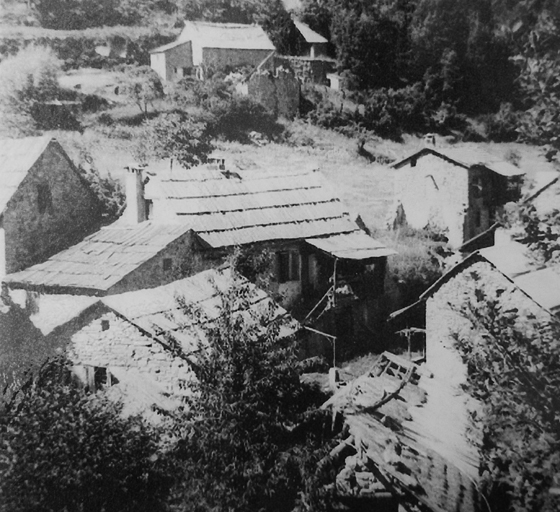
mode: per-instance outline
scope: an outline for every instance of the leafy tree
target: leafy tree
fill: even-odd
[[[63,361],[55,361],[45,366],[37,378],[28,384],[0,417],[0,510],[4,512],[59,511],[80,510],[86,512],[160,511],[170,484],[165,466],[159,458],[155,432],[138,417],[121,418],[119,407],[98,395],[90,395],[64,378],[68,374]]]
[[[144,162],[159,158],[173,158],[185,167],[189,168],[206,162],[209,154],[213,149],[211,138],[207,125],[204,121],[195,119],[183,113],[172,113],[161,115],[153,119],[144,121],[135,151],[135,157]]]
[[[147,115],[149,105],[153,106],[155,100],[163,98],[164,94],[163,85],[159,76],[150,66],[141,66],[139,67],[131,67],[127,72],[127,78],[125,84],[124,92],[132,103],[136,104],[144,115]]]
[[[560,80],[557,71],[560,60],[559,54],[560,48],[560,12],[555,16],[549,13],[543,13],[537,21],[533,29],[529,33],[522,51],[515,59],[520,71],[518,82],[524,101],[526,109],[521,119],[519,130],[524,140],[543,145],[549,145],[548,154],[549,158],[558,158],[557,154],[560,147],[560,134],[558,121],[560,116]]]
[[[348,71],[353,78],[358,89],[366,89],[378,87],[394,87],[402,84],[405,77],[405,70],[409,47],[408,27],[414,4],[413,0],[400,0],[389,3],[379,0],[370,1],[362,0],[347,0],[343,2],[336,2],[332,0],[329,4],[332,19],[330,30],[341,69]]]
[[[43,27],[60,30],[78,30],[93,27],[120,25],[131,25],[140,23],[143,19],[147,19],[156,7],[169,8],[164,2],[158,2],[150,0],[144,0],[140,2],[133,2],[129,0],[35,0],[33,4],[40,23]]]
[[[176,491],[177,510],[279,510],[293,510],[305,496],[310,508],[320,503],[317,467],[318,460],[325,456],[325,425],[330,423],[324,415],[315,410],[320,394],[312,387],[301,382],[294,340],[279,340],[279,323],[275,316],[274,306],[263,306],[259,312],[255,310],[256,300],[245,281],[238,279],[230,289],[218,293],[220,318],[205,324],[205,341],[191,360],[197,380],[189,410],[178,424],[181,428],[180,440],[175,456],[182,460],[184,475]],[[204,314],[198,312],[204,322]]]
[[[38,103],[58,99],[61,92],[58,79],[61,69],[61,63],[51,50],[45,47],[31,46],[19,51],[15,56],[4,59],[0,64],[0,114],[2,131],[13,136],[14,132],[25,134],[33,133],[37,126],[35,106]]]
[[[484,442],[481,452],[492,510],[501,511],[530,512],[559,510],[560,498],[549,493],[555,478],[560,472],[560,400],[557,392],[560,381],[560,324],[552,319],[549,325],[534,317],[519,319],[517,309],[512,309],[499,298],[500,292],[485,292],[480,282],[481,277],[473,272],[469,295],[461,311],[478,328],[468,336],[456,335],[456,342],[468,370],[467,390],[483,404],[484,411],[479,421],[483,429]]]

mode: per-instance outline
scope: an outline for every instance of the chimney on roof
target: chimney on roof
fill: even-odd
[[[144,195],[143,171],[143,167],[136,164],[125,167],[127,171],[125,191],[126,193],[126,211],[125,213],[127,221],[132,224],[137,224],[146,220],[146,207]]]
[[[423,137],[423,141],[424,147],[431,148],[435,148],[436,146],[436,137],[434,133],[428,133]]]

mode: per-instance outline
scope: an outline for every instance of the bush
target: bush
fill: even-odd
[[[0,112],[4,130],[9,133],[19,132],[24,134],[31,133],[38,127],[37,110],[37,104],[58,99],[61,92],[58,82],[58,77],[61,70],[61,63],[51,50],[44,47],[29,47],[12,57],[6,59],[0,63]]]
[[[512,142],[518,139],[519,114],[515,111],[510,103],[502,103],[498,112],[497,113],[484,116],[482,119],[486,127],[487,138],[495,142]]]
[[[243,142],[249,141],[249,132],[256,131],[270,138],[273,138],[279,135],[283,129],[281,125],[276,122],[276,118],[261,104],[248,97],[232,95],[231,97],[220,101],[216,101],[209,109],[213,119],[211,126],[212,132],[217,136],[221,136],[228,140],[237,140]]]
[[[81,510],[85,512],[99,512],[150,511],[161,510],[170,482],[163,464],[159,459],[156,432],[138,417],[121,418],[119,407],[97,395],[89,395],[65,378],[65,363],[58,361],[44,367],[38,378],[23,390],[0,417],[0,512],[16,512]]]
[[[142,127],[134,153],[135,157],[141,162],[148,162],[154,159],[167,158],[173,158],[187,168],[206,162],[209,154],[213,149],[207,123],[199,118],[192,117],[184,113],[162,114],[155,118],[145,121]]]

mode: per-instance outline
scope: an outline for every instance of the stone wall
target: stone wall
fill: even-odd
[[[184,68],[188,69],[193,67],[192,48],[192,43],[188,41],[183,44],[177,46],[160,53],[154,53],[150,55],[151,66],[164,80],[169,81],[178,79],[184,76]]]
[[[247,85],[247,94],[261,103],[270,111],[276,115],[289,119],[293,119],[298,113],[299,109],[301,90],[300,84],[292,72],[288,69],[280,67],[275,70],[274,74],[268,71],[255,72],[250,78]]]
[[[407,224],[416,229],[422,229],[429,225],[438,229],[447,230],[450,244],[456,247],[461,245],[465,240],[464,226],[469,205],[469,171],[433,155],[429,154],[418,159],[414,167],[411,161],[401,168],[394,171],[394,190],[395,200],[402,205],[406,219]]]
[[[516,308],[518,312],[517,324],[525,330],[529,327],[528,318],[534,317],[541,326],[547,325],[553,319],[550,314],[531,299],[506,277],[498,271],[488,262],[479,261],[472,264],[442,285],[426,303],[426,352],[427,364],[432,372],[444,380],[453,384],[458,389],[466,379],[466,369],[458,352],[454,346],[453,333],[465,336],[474,336],[477,328],[459,312],[460,306],[475,302],[475,290],[481,287],[488,296],[495,297],[500,290],[500,301],[505,310]],[[474,272],[478,280],[472,278]]]
[[[257,66],[267,57],[273,52],[270,50],[265,50],[253,49],[253,50],[218,48],[202,48],[202,60],[201,64],[205,69],[220,70],[226,68],[231,69],[242,66]]]
[[[293,56],[277,56],[275,59],[275,67],[282,66],[291,68],[300,82],[304,83],[308,82],[320,84],[328,84],[326,75],[334,70],[334,63],[332,60],[324,59],[317,59]]]
[[[163,345],[111,311],[101,307],[91,317],[88,323],[72,336],[68,352],[69,359],[77,366],[90,366],[111,369],[111,367],[136,370],[150,379],[162,385],[167,392],[174,396],[181,397],[189,394],[188,385],[194,377],[191,368],[183,359],[173,356],[170,350]]]
[[[99,206],[96,199],[74,169],[57,142],[51,142],[47,148],[31,169],[8,204],[3,216],[3,227],[5,231],[6,263],[6,272],[10,273],[18,271],[47,259],[52,255],[82,239],[96,228],[100,219]],[[47,201],[44,211],[40,212],[39,197],[40,189],[51,198],[42,198]]]
[[[192,231],[188,231],[169,245],[155,256],[132,272],[108,291],[107,295],[111,295],[130,291],[157,287],[197,273],[216,266],[216,260],[209,258],[207,254],[197,251],[195,237]],[[164,267],[164,260],[171,260],[169,268]]]

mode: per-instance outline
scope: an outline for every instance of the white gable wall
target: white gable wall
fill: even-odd
[[[408,225],[416,229],[423,229],[429,225],[438,229],[447,230],[450,244],[456,247],[460,246],[464,241],[464,228],[469,202],[469,170],[430,154],[417,158],[416,165],[412,166],[413,161],[394,171],[394,190],[396,201],[402,204]]]
[[[157,382],[169,393],[174,396],[179,397],[189,394],[188,389],[188,384],[195,377],[189,366],[183,359],[173,356],[169,350],[129,322],[123,319],[111,311],[105,311],[94,318],[72,336],[68,354],[71,361],[78,366],[108,368],[115,367],[127,370],[134,370],[147,379]]]

